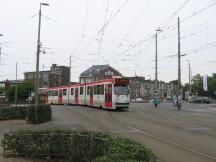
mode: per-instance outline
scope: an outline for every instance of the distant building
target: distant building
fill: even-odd
[[[7,90],[11,87],[15,86],[17,81],[17,84],[20,84],[24,81],[22,80],[16,80],[18,81],[14,80],[6,80],[4,81],[0,81],[0,96],[4,96],[5,95]]]
[[[131,99],[133,99],[133,100],[137,98],[144,98],[145,92],[145,88],[144,84],[145,82],[145,78],[143,77],[136,76],[132,77],[125,77],[129,79],[129,86]]]
[[[96,81],[109,78],[118,77],[122,77],[122,74],[110,66],[108,65],[94,65],[92,66],[83,72],[81,74],[79,78],[80,83],[82,83]]]
[[[57,66],[56,64],[52,64],[52,66],[50,70],[48,71],[39,71],[39,88],[46,88],[70,84],[70,67],[64,66]],[[25,80],[35,82],[36,74],[36,72],[25,72],[24,74],[24,78]]]
[[[136,100],[137,98],[141,98],[145,100],[149,100],[153,98],[155,93],[155,81],[153,80],[145,80],[145,78],[143,77],[137,76],[133,76],[135,77],[126,77],[129,79],[129,83],[130,95],[132,100]],[[172,97],[174,94],[173,85],[169,83],[165,83],[164,81],[158,81],[158,93],[162,99],[165,98],[172,98]]]

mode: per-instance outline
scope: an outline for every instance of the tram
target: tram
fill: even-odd
[[[60,104],[69,105],[85,105],[89,106],[102,108],[107,109],[120,109],[129,108],[130,100],[130,96],[128,88],[129,82],[129,80],[125,78],[113,78],[111,79],[106,79],[98,81],[86,83],[77,84],[65,86],[54,87],[47,90],[48,97],[47,100],[48,104],[57,104],[62,105]]]

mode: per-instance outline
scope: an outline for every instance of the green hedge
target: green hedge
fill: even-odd
[[[156,162],[157,160],[157,159],[150,149],[147,148],[143,145],[132,140],[123,138],[113,138],[108,150],[109,151],[105,153],[104,156],[98,158],[93,162]]]
[[[84,161],[98,157],[103,155],[107,151],[108,145],[108,140],[109,136],[105,134],[100,133],[86,132],[77,132],[69,130],[45,130],[37,131],[25,130],[21,130],[16,132],[10,133],[4,135],[4,139],[2,142],[3,147],[6,154],[16,154],[23,155],[28,157],[37,158],[46,158],[57,159],[68,160],[76,162]]]
[[[37,117],[36,114],[36,106],[34,105],[32,105],[28,107],[27,114],[27,122],[30,123],[35,124],[39,123],[43,123],[51,120],[52,118],[52,113],[51,106],[49,105],[39,105],[37,108]]]
[[[155,162],[158,160],[151,151],[143,145],[131,140],[123,138],[115,138],[103,133],[87,132],[76,132],[69,130],[45,130],[39,131],[21,130],[16,132],[5,134],[2,143],[5,149],[5,153],[14,153],[25,156],[35,158],[46,158],[58,160],[78,162],[84,161],[101,162]]]
[[[27,106],[16,106],[0,108],[0,120],[18,119],[26,119],[27,123],[31,123],[34,124],[39,123],[43,123],[51,120],[52,118],[52,113],[51,106],[49,105],[39,105],[37,109],[37,121],[36,118],[36,107],[33,105]]]
[[[0,120],[4,120],[15,119],[25,119],[27,114],[27,107],[21,106],[10,106],[12,107],[8,107],[0,108]]]

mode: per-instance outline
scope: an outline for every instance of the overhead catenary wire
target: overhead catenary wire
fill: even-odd
[[[191,15],[188,16],[184,18],[180,21],[181,23],[186,21],[200,14],[210,8],[214,6],[215,4],[216,6],[216,2],[212,3],[201,9],[195,12]],[[150,41],[154,38],[154,34],[153,34],[147,38],[143,40],[141,40],[136,43],[132,46],[130,46],[125,50],[124,50],[120,53],[125,53],[131,50],[136,47],[141,45],[146,42]],[[175,30],[177,27],[177,23],[174,24],[168,27],[162,31],[163,33],[168,31]]]
[[[142,16],[144,12],[145,12],[147,7],[149,4],[151,0],[147,0],[147,1],[144,6],[143,8],[136,19],[135,20],[129,30],[126,34],[122,39],[120,43],[115,47],[108,52],[108,54],[111,53],[118,48],[121,47],[126,40],[126,39],[134,29],[136,25]]]
[[[7,25],[0,27],[0,30],[4,30],[11,27],[14,27],[19,24],[29,20],[39,15],[37,14],[39,13],[35,14],[26,18],[23,19],[15,22],[13,23],[11,23]]]
[[[101,36],[99,40],[99,53],[98,51],[99,55],[100,55],[102,43],[104,34],[104,30],[101,32]],[[105,25],[107,17],[109,5],[109,0],[107,0],[107,3],[106,8],[104,21],[103,25]]]

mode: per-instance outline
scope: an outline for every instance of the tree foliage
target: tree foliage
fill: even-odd
[[[200,74],[196,74],[192,79],[191,89],[192,93],[200,96],[203,96],[216,97],[216,73],[213,73],[212,76],[208,76],[208,92],[204,91],[203,86],[203,78]],[[186,87],[185,89],[187,89]]]
[[[34,90],[34,85],[33,83],[28,81],[24,81],[23,83],[17,85],[17,92],[18,100],[23,100],[29,97],[30,93],[30,92]],[[15,86],[12,86],[6,93],[6,94],[10,101],[14,101],[15,97]]]

